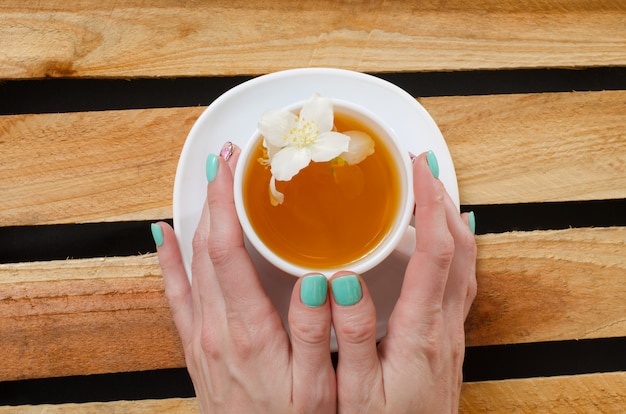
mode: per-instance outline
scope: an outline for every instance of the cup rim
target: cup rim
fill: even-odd
[[[378,265],[394,251],[410,224],[414,205],[412,165],[407,151],[398,137],[394,129],[368,109],[355,103],[346,100],[330,98],[334,108],[341,108],[360,113],[365,117],[370,119],[382,129],[394,144],[392,150],[395,161],[400,160],[399,172],[405,184],[400,185],[407,190],[400,196],[402,197],[398,211],[398,218],[377,246],[361,257],[340,267],[316,269],[301,266],[291,263],[278,255],[266,246],[254,230],[249,220],[243,200],[243,187],[244,167],[248,162],[252,151],[257,144],[261,134],[257,127],[242,150],[234,176],[234,200],[236,210],[244,235],[261,256],[271,264],[286,273],[299,277],[309,273],[321,273],[328,277],[341,270],[348,270],[356,273],[362,274]],[[281,108],[287,110],[292,111],[302,107],[307,100],[301,100]]]

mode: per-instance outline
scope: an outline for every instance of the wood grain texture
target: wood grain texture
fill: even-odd
[[[167,399],[130,401],[119,401],[86,403],[48,404],[11,407],[0,407],[0,414],[59,414],[64,413],[87,414],[190,414],[197,414],[196,398],[171,398]]]
[[[3,362],[0,366],[0,380],[62,376],[95,373],[134,371],[185,366],[182,350],[164,295],[159,265],[154,254],[127,258],[110,258],[24,263],[0,266],[0,347],[3,351]]]
[[[151,220],[171,217],[171,197],[178,158],[188,132],[204,108],[196,107],[31,115],[0,116],[0,219],[2,226],[131,220]],[[626,198],[626,121],[623,110],[626,106],[626,90],[578,93],[559,93],[425,98],[420,101],[439,125],[448,143],[456,167],[462,204],[486,204]]]
[[[440,127],[450,149],[458,177],[461,200],[463,204],[495,204],[626,198],[626,91],[584,92],[427,98],[420,100]]]
[[[203,2],[164,1],[147,4],[139,0],[111,3],[94,0],[41,2],[10,0],[0,5],[0,78],[203,76],[265,73],[288,68],[319,66],[337,67],[362,71],[406,71],[546,67],[582,67],[626,64],[626,4],[618,0],[579,1],[557,0],[522,2],[514,0],[446,1],[346,1],[324,0],[297,2],[282,0],[255,2],[239,0]]]
[[[622,413],[626,402],[626,396],[623,391],[626,387],[626,372],[585,375],[508,380],[470,383],[465,383],[462,390],[459,414],[478,414],[482,413],[503,414],[545,413],[562,414]],[[104,414],[127,414],[154,413],[193,414],[198,412],[195,398],[173,398],[160,400],[98,402],[94,403],[26,406],[12,407],[0,407],[0,414],[53,414],[70,412],[75,413]]]
[[[3,351],[3,362],[0,366],[0,380],[47,377],[167,368],[184,366],[184,359],[164,296],[159,266],[155,254],[122,258],[108,258],[10,264],[0,265],[0,347]],[[597,228],[479,236],[478,282],[479,293],[467,324],[467,341],[469,346],[557,340],[626,336],[626,282],[626,259],[623,254],[626,248],[626,228]]]
[[[12,116],[0,117],[0,148],[2,168],[0,172],[0,192],[3,196],[0,202],[0,224],[5,225],[20,225],[153,219],[172,217],[171,202],[174,178],[179,155],[188,132],[203,108],[168,108],[160,109]]]
[[[532,414],[541,413],[562,414],[623,413],[626,406],[626,372],[594,374],[586,375],[523,379],[469,383],[463,384],[459,413],[464,414],[496,413],[509,414]]]
[[[590,229],[572,229],[557,231],[518,232],[480,236],[477,263],[478,294],[466,323],[467,333],[466,342],[470,346],[621,336],[626,336],[626,233],[625,227]]]
[[[0,5],[0,79],[75,78],[118,78],[253,75],[297,67],[329,66],[367,72],[396,72],[531,68],[581,68],[626,66],[626,2],[619,0],[478,0],[374,1],[356,0],[270,1],[218,0],[210,2],[129,0],[124,2],[4,0]],[[13,116],[0,116],[0,227],[171,218],[171,196],[176,164],[188,131],[204,108],[155,109]],[[0,381],[182,367],[185,363],[180,342],[167,305],[156,255],[10,264],[0,265]],[[419,100],[440,126],[456,164],[462,204],[494,204],[626,198],[626,91],[423,98]],[[477,273],[479,293],[466,324],[468,346],[474,346],[626,336],[626,227],[611,227],[480,235]],[[626,404],[626,372],[464,383],[460,413],[622,413]],[[0,407],[0,413],[196,413],[195,398],[13,407]]]

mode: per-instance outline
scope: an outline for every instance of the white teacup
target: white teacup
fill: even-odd
[[[275,252],[264,243],[254,229],[244,204],[243,187],[246,167],[255,155],[255,151],[258,146],[261,135],[260,130],[256,130],[242,150],[234,178],[234,197],[237,213],[245,235],[253,247],[270,263],[279,269],[287,273],[298,277],[308,273],[315,272],[324,274],[328,277],[340,270],[348,270],[362,274],[375,267],[395,251],[407,256],[414,248],[414,229],[410,224],[414,207],[412,165],[408,150],[403,145],[393,129],[372,112],[354,103],[331,98],[335,113],[345,114],[367,125],[382,141],[391,154],[394,164],[389,167],[397,169],[397,175],[399,182],[399,199],[396,210],[392,213],[393,217],[389,231],[383,236],[381,241],[366,254],[330,268],[323,266],[317,269],[314,265],[308,266],[302,266],[285,259]],[[284,108],[290,111],[297,112],[305,102],[299,102]]]

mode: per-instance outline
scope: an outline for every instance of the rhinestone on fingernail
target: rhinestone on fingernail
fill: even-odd
[[[222,158],[226,161],[232,156],[234,150],[234,146],[232,142],[228,141],[227,141],[222,148],[219,155]]]
[[[416,155],[409,151],[408,153],[412,163],[415,163],[415,161],[417,158],[417,156]]]

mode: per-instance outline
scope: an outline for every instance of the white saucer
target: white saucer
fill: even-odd
[[[415,154],[431,150],[436,154],[440,169],[440,178],[454,202],[459,206],[458,188],[454,167],[448,148],[438,127],[424,108],[409,94],[395,85],[376,77],[352,71],[322,68],[304,68],[284,71],[258,77],[236,86],[219,97],[200,116],[189,133],[180,157],[175,179],[173,202],[173,216],[174,226],[187,272],[191,278],[192,238],[199,219],[206,194],[205,161],[209,153],[218,154],[223,144],[228,140],[242,148],[255,130],[258,122],[265,110],[285,107],[295,102],[308,99],[313,93],[354,102],[377,114],[393,128],[408,150]],[[385,333],[389,316],[398,297],[407,260],[392,255],[376,267],[363,275],[375,302],[377,311],[377,338],[382,338]],[[265,289],[286,324],[290,295],[296,278],[280,271],[264,260],[248,243],[247,245]],[[331,338],[331,351],[338,350],[334,333]]]

